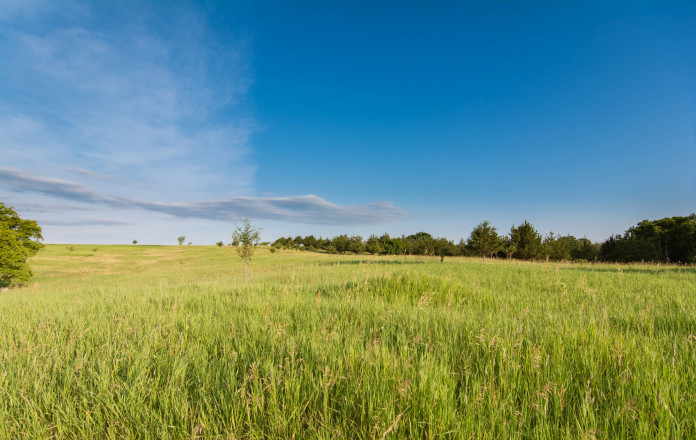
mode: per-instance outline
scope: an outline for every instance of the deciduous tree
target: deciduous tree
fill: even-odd
[[[441,262],[444,262],[444,258],[447,256],[452,256],[456,254],[457,249],[453,242],[444,238],[439,238],[434,241],[434,251],[436,255],[440,257]]]
[[[17,213],[10,207],[6,207],[4,203],[0,202],[0,286],[19,285],[26,283],[33,275],[25,260],[34,255],[43,247],[41,230],[36,221],[21,219]]]
[[[245,216],[242,220],[242,225],[236,227],[232,235],[233,242],[237,243],[236,249],[240,257],[244,262],[245,283],[248,278],[248,263],[254,253],[256,244],[259,242],[259,230],[253,227],[248,216]]]

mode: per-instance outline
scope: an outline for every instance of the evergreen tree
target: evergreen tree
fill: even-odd
[[[575,237],[569,235],[565,236],[557,236],[552,232],[544,239],[542,249],[543,249],[543,253],[547,260],[562,261],[572,260],[572,253],[576,246],[577,241]]]
[[[359,255],[363,253],[365,249],[365,244],[364,244],[361,236],[352,236],[349,238],[348,251],[349,251]]]
[[[511,259],[517,250],[518,246],[518,237],[513,238],[512,236],[501,237],[501,251],[504,253],[506,258]]]
[[[525,259],[533,259],[540,258],[542,253],[542,239],[540,235],[530,223],[525,220],[524,223],[517,227],[513,226],[510,233],[510,237],[512,240],[517,242],[517,248],[513,255],[514,258]]]
[[[365,248],[368,253],[375,254],[380,254],[384,253],[384,249],[379,238],[375,235],[371,235],[368,239],[365,244]]]
[[[467,245],[475,254],[480,256],[485,259],[485,256],[491,256],[500,250],[502,244],[495,227],[491,226],[487,219],[473,229],[467,242]]]

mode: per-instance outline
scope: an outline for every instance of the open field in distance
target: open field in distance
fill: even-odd
[[[30,261],[35,274],[30,287],[0,292],[0,438],[295,439],[448,438],[636,439],[696,438],[696,267],[642,265],[537,263],[455,258],[350,256],[291,251],[272,254],[262,247],[251,263],[248,284],[243,281],[243,264],[232,248],[205,246],[89,246],[49,245]]]

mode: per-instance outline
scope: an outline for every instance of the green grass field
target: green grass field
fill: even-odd
[[[200,246],[74,246],[49,245],[30,261],[35,274],[30,286],[0,293],[0,438],[91,438],[322,439],[421,438],[640,439],[696,438],[696,271],[695,267],[590,265],[449,259],[328,255],[287,251],[274,255],[261,248],[251,263],[249,282],[243,280],[243,265],[232,249]]]

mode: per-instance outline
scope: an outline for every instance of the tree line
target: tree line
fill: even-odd
[[[436,256],[442,260],[449,256],[478,256],[482,258],[500,258],[528,260],[629,262],[666,262],[690,264],[696,262],[696,213],[685,217],[673,217],[656,220],[645,220],[630,228],[623,234],[613,235],[604,242],[594,243],[586,238],[577,238],[571,235],[558,235],[551,233],[543,237],[528,220],[517,226],[513,225],[508,234],[502,235],[487,221],[483,221],[472,230],[468,238],[457,243],[448,239],[435,237],[425,231],[407,236],[393,237],[386,233],[380,236],[372,235],[364,240],[362,236],[342,234],[331,238],[310,236],[282,237],[271,244],[271,251],[275,252],[281,249],[299,249],[341,254],[413,255]]]
[[[472,230],[468,238],[456,244],[450,239],[434,237],[425,231],[393,238],[386,233],[380,236],[372,235],[365,240],[360,236],[343,234],[330,238],[312,236],[282,237],[270,245],[272,253],[284,248],[291,248],[344,254],[415,255],[438,256],[442,260],[448,256],[474,256],[529,260],[632,262],[663,262],[689,264],[696,264],[696,214],[682,217],[668,217],[657,220],[645,220],[626,230],[623,234],[613,235],[601,243],[593,243],[589,239],[551,233],[544,237],[527,220],[518,226],[513,225],[507,235],[499,235],[496,228],[487,221],[483,221]],[[27,283],[32,274],[26,260],[37,253],[43,246],[41,228],[36,221],[21,219],[13,209],[0,202],[0,288]],[[236,227],[232,242],[245,264],[245,280],[247,265],[259,240],[259,230],[251,226],[249,218],[245,216],[242,227]],[[185,235],[177,238],[179,245],[184,245]]]

